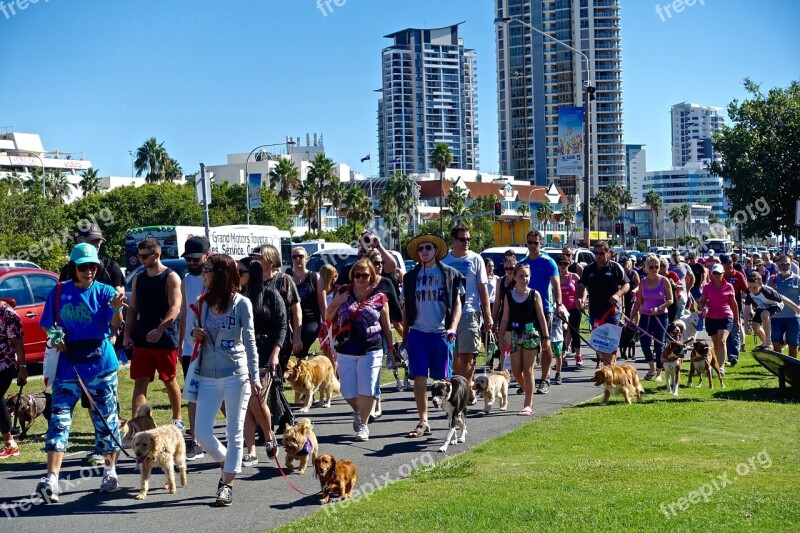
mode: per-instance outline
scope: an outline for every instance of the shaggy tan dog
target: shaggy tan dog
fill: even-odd
[[[134,452],[138,458],[143,458],[141,472],[141,487],[136,499],[141,500],[145,499],[148,493],[151,471],[154,466],[159,466],[166,473],[167,481],[166,489],[171,493],[176,493],[175,475],[174,467],[179,466],[181,486],[187,485],[186,454],[185,444],[179,429],[170,424],[161,426],[148,431],[141,431],[134,436],[132,443]]]
[[[322,492],[322,496],[321,503],[327,503],[332,493],[338,494],[343,499],[350,498],[358,480],[358,470],[356,465],[352,461],[346,460],[337,461],[332,455],[321,455],[314,462],[315,476],[319,478]]]
[[[306,471],[309,455],[313,463],[316,459],[318,454],[318,444],[317,439],[312,429],[312,424],[309,418],[303,418],[298,421],[296,425],[287,427],[282,438],[282,444],[286,453],[285,463],[286,469],[291,472],[293,468],[292,464],[296,459],[299,463],[298,473],[302,474]]]
[[[642,399],[642,394],[644,391],[640,384],[637,371],[635,367],[631,365],[610,365],[597,370],[594,376],[595,386],[600,386],[604,387],[604,396],[602,404],[607,406],[610,394],[623,394],[627,404],[631,404],[631,396],[636,396],[640,403]]]
[[[289,382],[296,394],[304,396],[304,404],[299,412],[305,413],[309,411],[316,391],[320,390],[320,406],[324,408],[330,407],[332,394],[339,391],[340,386],[335,374],[332,363],[327,357],[321,355],[308,360],[301,360],[296,362],[291,360],[287,363],[284,377]]]
[[[506,411],[507,405],[508,388],[510,380],[510,375],[508,371],[505,370],[487,375],[481,375],[474,378],[473,389],[478,393],[482,394],[485,404],[484,413],[489,414],[496,398],[499,399],[499,407],[501,411]]]
[[[152,409],[149,404],[145,404],[140,408],[138,417],[127,420],[120,420],[120,434],[123,445],[130,448],[134,437],[138,433],[142,431],[149,431],[157,427],[152,415]]]

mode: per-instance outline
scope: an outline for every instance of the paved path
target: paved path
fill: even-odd
[[[143,503],[133,499],[138,492],[139,476],[133,473],[133,462],[124,456],[118,467],[121,490],[111,494],[98,494],[100,475],[90,468],[82,468],[80,458],[74,456],[65,460],[61,479],[70,476],[73,485],[61,494],[61,503],[52,505],[30,505],[28,498],[43,472],[43,464],[27,465],[0,474],[0,523],[5,532],[51,531],[143,533],[214,531],[261,532],[319,510],[319,495],[302,496],[288,486],[273,463],[244,468],[234,487],[234,504],[229,508],[212,507],[220,468],[206,458],[189,463],[189,483],[174,495],[167,494],[162,485],[165,476],[159,471],[152,477],[150,494]],[[443,410],[429,412],[433,435],[418,439],[408,439],[403,436],[414,427],[417,420],[411,391],[397,392],[393,383],[383,387],[383,417],[370,426],[371,436],[368,442],[358,443],[353,438],[351,410],[340,396],[335,398],[330,409],[312,408],[310,414],[323,453],[353,460],[359,466],[361,490],[370,491],[368,483],[379,486],[407,476],[413,466],[427,465],[446,456],[436,451],[445,436],[445,416]],[[495,411],[487,416],[479,413],[483,401],[470,408],[468,419],[468,435],[466,444],[451,445],[446,455],[456,454],[537,419],[515,415],[522,405],[522,396],[515,393],[517,387],[512,384],[508,412]],[[599,389],[593,386],[594,363],[588,362],[582,369],[563,372],[564,384],[551,386],[549,395],[535,395],[534,402],[537,418],[599,395]],[[310,467],[304,475],[290,474],[289,478],[301,490],[312,495],[321,488]],[[260,446],[259,460],[266,460],[266,454]],[[640,377],[645,364],[639,363]]]

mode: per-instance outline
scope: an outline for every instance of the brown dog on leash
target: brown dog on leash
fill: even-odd
[[[715,353],[714,347],[709,342],[702,340],[694,341],[691,357],[691,364],[690,366],[687,387],[691,387],[694,374],[697,373],[699,377],[698,387],[702,386],[703,374],[707,375],[710,390],[713,389],[712,369],[716,372],[722,388],[725,388],[723,377]]]
[[[42,415],[49,422],[51,414],[52,404],[52,395],[48,392],[44,391],[39,393],[29,394],[23,394],[19,401],[17,411],[17,415],[21,428],[20,438],[25,437],[37,418]],[[13,418],[14,413],[13,410],[17,405],[17,401],[19,394],[13,394],[6,397],[6,404],[9,410],[9,414]]]

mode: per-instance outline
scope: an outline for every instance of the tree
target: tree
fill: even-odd
[[[444,236],[442,212],[444,197],[444,190],[443,179],[444,173],[449,165],[451,165],[453,161],[453,156],[450,147],[445,143],[437,143],[435,146],[431,156],[431,162],[440,174],[440,195],[439,199],[440,221],[440,235]]]
[[[466,189],[454,185],[451,189],[447,196],[447,198],[449,209],[450,226],[455,226],[455,219],[466,214],[466,209],[467,193]]]
[[[316,186],[316,181],[308,180],[301,182],[295,193],[296,209],[297,214],[301,215],[306,219],[309,229],[313,229],[312,223],[312,219],[316,210],[317,193]]]
[[[276,166],[269,172],[270,188],[274,190],[277,186],[279,190],[279,197],[287,202],[291,199],[291,190],[296,189],[300,183],[300,175],[296,166],[292,160],[287,158],[280,158]]]
[[[765,96],[758,85],[746,77],[743,85],[751,97],[743,101],[733,100],[727,108],[731,123],[713,136],[713,148],[721,159],[721,163],[714,162],[710,167],[711,172],[730,181],[724,192],[731,203],[730,214],[740,226],[743,237],[772,233],[779,234],[793,233],[795,229],[794,220],[795,201],[800,197],[800,100],[800,82],[794,81],[786,88],[773,88]],[[758,214],[755,218],[739,214],[749,210]]]
[[[677,247],[677,233],[678,223],[682,218],[682,211],[681,206],[675,206],[669,211],[667,216],[671,218],[673,221],[676,245]]]
[[[63,206],[70,197],[74,187],[69,181],[67,175],[57,171],[47,172],[47,174],[45,179],[48,196],[58,204]]]
[[[100,179],[98,175],[98,171],[92,167],[80,173],[82,180],[78,183],[84,197],[91,194],[95,194],[100,192]]]
[[[348,221],[352,224],[352,239],[356,239],[358,225],[365,226],[373,219],[374,214],[372,208],[372,203],[363,190],[358,185],[351,185],[348,189],[345,197],[344,204]]]
[[[164,180],[166,167],[169,165],[169,157],[166,151],[163,147],[163,142],[159,144],[155,137],[150,137],[142,146],[137,149],[134,165],[136,172],[136,176],[141,177],[144,173],[146,182],[151,183],[162,181]]]
[[[183,177],[183,171],[178,161],[170,157],[169,157],[166,162],[164,169],[164,180],[170,182],[180,181]]]
[[[516,208],[516,211],[521,218],[530,218],[531,212],[530,205],[526,202],[519,202]]]
[[[619,214],[620,208],[624,209],[625,214],[624,218],[627,219],[627,206],[634,201],[633,200],[632,195],[628,189],[616,184],[612,184],[606,187],[606,191],[609,196],[614,199],[615,206],[612,204],[607,212],[612,220],[617,218]],[[624,244],[625,240],[625,236],[622,234],[620,243]],[[616,209],[616,214],[614,215],[610,214]]]
[[[679,206],[680,218],[683,222],[683,230],[684,236],[685,238],[688,232],[687,229],[687,221],[690,221],[692,212],[691,204],[688,203],[684,203]]]
[[[316,154],[314,159],[311,163],[306,180],[314,183],[317,196],[316,202],[317,212],[317,232],[321,231],[322,223],[322,216],[321,212],[323,204],[323,197],[327,195],[327,192],[331,184],[338,181],[338,177],[334,174],[333,169],[334,161],[326,157],[324,153],[321,152]]]
[[[568,202],[562,209],[562,219],[564,223],[567,230],[567,243],[571,242],[569,238],[571,232],[572,232],[576,214],[573,206]]]
[[[652,189],[650,189],[645,197],[645,204],[650,207],[652,214],[651,218],[653,222],[653,236],[656,242],[657,240],[658,212],[663,205],[662,197],[659,193]]]
[[[538,220],[542,228],[543,237],[542,242],[546,244],[547,240],[546,238],[547,224],[551,219],[554,213],[552,206],[547,200],[538,204],[536,214]]]
[[[413,191],[414,183],[408,176],[396,171],[389,179],[379,201],[379,208],[383,217],[385,225],[398,245],[402,242],[402,227],[407,227],[416,202]]]

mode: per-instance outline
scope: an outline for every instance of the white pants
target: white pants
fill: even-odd
[[[215,462],[224,461],[223,473],[238,474],[241,470],[241,464],[243,452],[243,426],[251,389],[248,376],[244,374],[222,378],[213,378],[199,377],[199,382],[194,430],[197,441]],[[215,419],[224,399],[226,409],[226,433],[227,449],[214,434]]]

